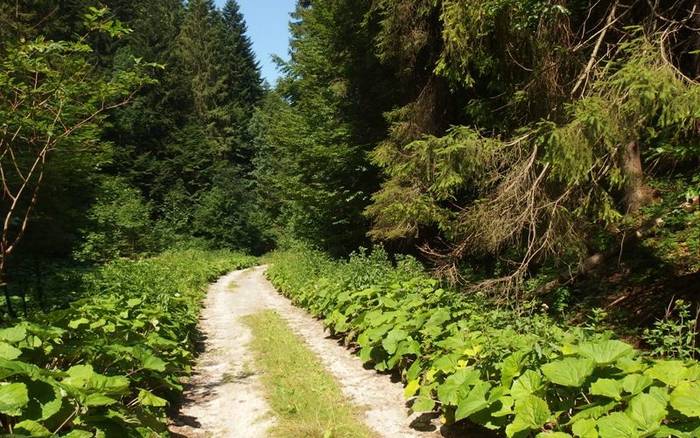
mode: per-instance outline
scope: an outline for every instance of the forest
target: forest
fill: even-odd
[[[409,411],[434,417],[461,437],[700,437],[700,3],[689,0],[298,0],[289,22],[289,53],[275,59],[282,76],[274,85],[265,81],[238,1],[203,0],[0,0],[0,301],[0,433],[5,437],[166,437],[200,353],[198,325],[208,285],[229,271],[267,265],[266,277],[279,292],[325,325],[366,367],[399,380]],[[330,430],[313,434],[270,432],[270,436],[388,436]]]

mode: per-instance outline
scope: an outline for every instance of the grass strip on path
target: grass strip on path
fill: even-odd
[[[270,405],[278,420],[271,432],[271,436],[281,438],[313,437],[326,438],[363,438],[376,436],[360,419],[360,410],[348,401],[334,377],[326,371],[320,361],[290,329],[283,319],[274,311],[265,311],[260,313],[246,317],[245,322],[253,332],[251,347],[254,352],[256,361],[255,368],[260,371]]]

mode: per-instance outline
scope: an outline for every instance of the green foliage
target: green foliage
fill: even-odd
[[[569,12],[564,5],[542,0],[499,0],[477,1],[443,0],[440,17],[443,24],[442,38],[444,45],[440,58],[436,64],[435,72],[446,77],[455,82],[470,86],[475,85],[474,75],[494,74],[506,70],[503,65],[502,53],[494,43],[494,39],[520,40],[518,49],[538,51],[538,46],[544,46],[543,41],[537,39],[534,34],[537,30],[553,25],[559,19],[567,16]]]
[[[694,171],[690,170],[689,175],[680,175],[668,179],[657,178],[649,182],[662,197],[662,201],[651,205],[643,209],[643,215],[655,224],[644,234],[643,248],[653,254],[663,263],[673,267],[678,272],[684,274],[691,274],[700,270],[700,207],[700,197],[696,194],[700,185]]]
[[[299,2],[291,26],[291,60],[279,66],[287,73],[274,92],[269,93],[253,120],[252,128],[255,135],[255,170],[258,203],[270,218],[278,234],[288,233],[293,238],[311,241],[336,254],[347,254],[366,241],[368,222],[362,213],[377,185],[376,169],[370,165],[366,154],[385,134],[386,124],[382,113],[391,109],[395,97],[393,76],[380,63],[374,51],[375,22],[369,18],[373,0],[360,0],[352,2],[321,0],[311,4]]]
[[[374,162],[383,169],[388,178],[380,190],[373,195],[373,204],[366,210],[374,223],[371,235],[378,240],[415,239],[435,229],[448,245],[438,244],[433,252],[442,256],[444,264],[453,268],[456,261],[472,259],[478,262],[488,257],[522,260],[506,277],[522,281],[533,264],[579,264],[588,254],[586,239],[597,224],[619,225],[623,216],[639,207],[637,199],[644,177],[629,169],[635,165],[627,149],[629,145],[649,145],[641,152],[647,157],[650,145],[662,142],[684,145],[692,156],[696,124],[700,116],[700,87],[682,76],[664,58],[661,37],[638,36],[622,44],[617,58],[608,62],[586,96],[566,106],[561,122],[547,120],[521,127],[508,141],[475,128],[463,126],[453,127],[441,136],[425,135],[405,143],[385,141],[372,154]],[[670,154],[663,159],[676,159]]]
[[[0,330],[0,412],[5,415],[3,433],[26,433],[32,436],[95,436],[166,436],[165,407],[177,401],[182,388],[180,379],[188,374],[195,349],[195,334],[199,305],[207,283],[226,271],[252,265],[254,258],[227,252],[210,253],[198,251],[169,252],[153,259],[112,262],[84,278],[86,294],[65,309],[54,311],[34,321],[28,321]]]
[[[136,147],[130,159],[140,168],[134,179],[154,202],[154,209],[164,234],[205,239],[215,247],[244,248],[260,251],[267,245],[257,228],[257,223],[246,213],[253,209],[251,193],[252,147],[248,127],[255,106],[263,95],[260,73],[246,33],[245,22],[235,1],[230,0],[220,12],[210,0],[187,2],[181,23],[175,24],[177,34],[168,47],[170,67],[163,86],[168,92],[155,104],[174,114],[156,125],[165,124],[168,130],[157,132],[156,145],[144,144],[142,138],[135,138]]]
[[[354,182],[347,184],[345,180],[347,172],[358,173],[356,183],[361,184],[366,171],[362,168],[364,159],[359,148],[348,146],[347,126],[338,125],[334,119],[329,122],[332,126],[319,126],[317,122],[308,120],[298,108],[289,104],[277,94],[271,94],[266,99],[252,123],[260,130],[255,141],[258,152],[255,172],[259,203],[275,220],[275,224],[290,236],[316,242],[323,247],[339,253],[351,250],[363,237],[364,220],[360,214],[367,198],[367,192],[356,186]],[[331,113],[331,107],[320,109],[315,109]]]
[[[671,358],[682,359],[695,359],[700,357],[700,349],[696,344],[696,339],[698,335],[698,312],[693,313],[691,305],[681,300],[677,300],[669,308],[667,314],[664,319],[655,322],[653,328],[645,329],[642,337],[650,347],[654,355]]]
[[[562,327],[543,315],[524,316],[500,309],[475,296],[467,297],[440,287],[410,259],[400,259],[394,267],[382,251],[356,254],[345,262],[334,262],[312,249],[298,249],[273,254],[268,274],[271,281],[295,302],[324,320],[332,332],[358,348],[361,359],[379,371],[400,371],[406,386],[405,394],[417,412],[439,411],[447,422],[467,420],[511,437],[540,436],[621,437],[664,436],[691,437],[700,432],[700,418],[696,400],[700,398],[700,364],[693,361],[654,360],[626,343],[611,338],[610,333],[575,327]]]
[[[70,0],[57,9],[48,2],[22,1],[0,7],[2,26],[0,80],[3,88],[15,91],[0,95],[0,116],[6,124],[0,131],[0,152],[4,186],[9,192],[2,197],[2,212],[11,211],[7,249],[16,235],[27,233],[28,243],[24,256],[44,253],[48,256],[66,258],[76,253],[81,260],[102,261],[121,256],[133,256],[189,239],[206,239],[211,246],[262,250],[266,246],[254,220],[244,213],[252,208],[249,194],[252,151],[248,125],[254,109],[263,92],[259,69],[236,1],[230,0],[221,11],[210,1],[155,0],[147,3],[130,0],[107,0],[104,6],[92,0]],[[11,200],[24,180],[28,183],[15,207]],[[22,213],[31,208],[25,228]],[[14,141],[12,153],[6,148],[10,138]],[[35,164],[35,172],[26,172]]]
[[[151,219],[151,206],[145,202],[138,190],[128,186],[124,181],[116,178],[109,178],[102,181],[95,202],[91,207],[88,215],[93,224],[89,229],[84,232],[83,242],[76,255],[77,260],[96,262],[105,262],[121,257],[131,257],[141,254],[152,252],[155,248],[155,238],[152,234],[153,226]]]
[[[154,65],[134,59],[124,68],[115,70],[108,75],[95,73],[97,51],[91,39],[103,37],[112,40],[127,35],[130,31],[119,21],[108,18],[108,9],[90,8],[83,17],[86,34],[63,40],[49,38],[43,34],[20,33],[0,45],[0,88],[8,91],[0,94],[0,118],[3,122],[0,132],[0,175],[3,191],[1,205],[3,228],[0,249],[0,275],[4,275],[7,259],[17,248],[35,214],[35,210],[42,188],[63,180],[49,180],[60,166],[71,160],[55,157],[62,154],[71,155],[81,150],[90,152],[81,155],[82,160],[89,157],[92,165],[101,164],[105,148],[99,138],[100,126],[105,119],[107,111],[125,105],[140,87],[155,83],[149,74]],[[80,163],[78,169],[83,170],[89,166],[80,160],[74,160]],[[21,11],[19,2],[16,6],[18,16]]]

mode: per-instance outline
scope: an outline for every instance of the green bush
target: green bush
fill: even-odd
[[[206,285],[224,272],[251,265],[253,258],[228,252],[207,252],[191,250],[167,253],[155,258],[137,261],[120,260],[109,264],[84,278],[86,294],[66,309],[55,311],[34,322],[24,322],[0,330],[0,409],[4,433],[35,437],[64,436],[75,438],[98,436],[131,437],[150,437],[167,433],[165,407],[176,400],[182,390],[181,379],[189,373],[195,345],[195,332],[200,304]]]
[[[138,190],[130,186],[122,178],[106,177],[100,183],[95,201],[89,211],[90,226],[82,231],[83,242],[75,255],[78,260],[103,263],[121,257],[131,257],[145,253],[151,253],[156,247],[156,239],[148,231],[153,229],[154,224],[151,218],[151,206],[146,202]]]
[[[298,249],[274,254],[268,276],[275,285],[295,302],[323,319],[335,334],[344,336],[358,348],[361,359],[379,371],[401,372],[406,394],[416,412],[439,411],[446,422],[469,421],[511,437],[631,437],[700,437],[700,364],[691,361],[654,360],[624,342],[613,339],[612,333],[593,330],[588,327],[561,327],[546,315],[532,314],[525,316],[491,306],[487,301],[442,288],[410,259],[399,260],[394,267],[382,251],[355,255],[346,262],[335,262],[312,250]]]

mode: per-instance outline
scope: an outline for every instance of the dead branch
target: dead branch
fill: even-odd
[[[599,35],[589,60],[584,70],[579,77],[572,90],[570,95],[574,95],[579,88],[588,78],[595,63],[598,52],[605,38],[607,31],[618,20],[614,17],[620,0],[617,0],[612,6],[604,27],[599,31]]]

